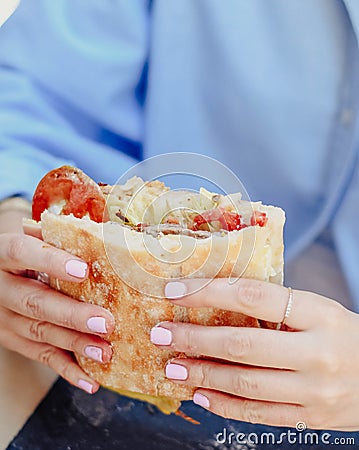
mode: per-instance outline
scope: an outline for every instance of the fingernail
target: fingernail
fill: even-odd
[[[106,321],[105,318],[101,317],[90,317],[87,322],[87,326],[89,329],[90,330],[97,333],[107,333],[106,325]]]
[[[177,299],[183,297],[187,292],[187,288],[185,284],[181,282],[170,282],[166,284],[165,289],[165,294],[166,298],[170,299]]]
[[[79,379],[78,384],[77,382],[78,387],[90,394],[94,393],[93,392],[93,388],[92,384],[82,379]]]
[[[94,346],[86,346],[84,351],[86,356],[98,362],[103,362],[103,353],[101,348]]]
[[[160,327],[155,327],[151,329],[150,339],[152,343],[159,345],[170,345],[172,341],[172,334],[170,330]]]
[[[166,377],[170,379],[179,380],[186,380],[188,377],[188,372],[185,366],[173,363],[168,363],[165,369]]]
[[[204,395],[199,393],[195,393],[193,397],[193,402],[198,405],[202,407],[207,408],[210,406],[209,399],[205,396]]]
[[[78,260],[68,260],[65,266],[66,273],[77,278],[83,278],[86,276],[87,268],[88,267],[86,263]]]

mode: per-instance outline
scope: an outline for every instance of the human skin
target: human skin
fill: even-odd
[[[79,302],[52,289],[45,284],[33,278],[40,271],[60,279],[75,282],[81,282],[87,277],[88,271],[87,264],[74,256],[46,244],[40,239],[24,234],[22,230],[22,219],[25,214],[21,211],[8,209],[0,214],[0,345],[49,366],[67,381],[89,393],[95,393],[100,385],[88,376],[78,365],[73,355],[74,352],[104,363],[111,359],[112,350],[104,338],[114,330],[114,319],[110,312],[98,306]]]
[[[202,359],[181,358],[169,361],[165,369],[166,376],[176,383],[198,386],[193,398],[196,403],[221,416],[248,422],[293,427],[300,422],[313,429],[359,430],[359,359],[356,354],[359,344],[359,316],[345,308],[337,302],[314,293],[294,290],[292,311],[285,323],[293,330],[281,331],[272,329],[228,327],[207,327],[190,324],[165,322],[157,325],[151,332],[151,339],[154,344],[181,352],[217,358],[215,362]],[[165,292],[168,299],[177,305],[196,307],[220,307],[226,310],[239,312],[264,320],[277,323],[282,321],[287,305],[289,292],[287,288],[269,283],[252,280],[240,279],[234,284],[225,279],[216,279],[201,289],[196,288],[204,285],[203,280],[186,280],[167,284]]]
[[[293,307],[286,324],[295,331],[226,327],[205,327],[181,323],[161,323],[151,331],[151,338],[155,344],[181,352],[194,353],[216,358],[217,362],[185,358],[169,361],[165,369],[166,376],[176,383],[187,383],[198,387],[194,396],[194,401],[209,410],[224,417],[256,423],[281,426],[295,426],[298,421],[313,429],[359,430],[359,362],[356,349],[359,345],[359,317],[335,301],[313,293],[293,290]],[[35,238],[22,233],[22,213],[17,211],[0,212],[0,319],[0,345],[48,365],[69,382],[90,393],[97,392],[98,384],[84,373],[73,358],[73,352],[108,361],[111,357],[111,350],[104,338],[113,330],[114,320],[109,312],[100,307],[79,302],[53,290],[46,285],[29,277],[29,271],[44,272],[61,279],[80,282],[88,275],[84,262]],[[242,313],[275,323],[282,321],[288,300],[288,290],[283,287],[263,282],[241,279],[232,285],[225,279],[216,279],[198,291],[196,283],[203,287],[203,280],[188,280],[168,284],[165,291],[167,298],[178,305],[196,307],[217,307]],[[76,272],[76,276],[66,272],[66,267]],[[97,326],[97,330],[90,329],[88,325]]]

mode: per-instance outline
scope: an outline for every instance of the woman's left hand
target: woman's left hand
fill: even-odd
[[[300,422],[313,429],[359,430],[359,316],[332,300],[310,292],[294,291],[292,309],[286,323],[293,331],[278,331],[273,329],[228,327],[207,327],[190,324],[165,322],[152,329],[150,338],[154,344],[169,347],[176,351],[207,356],[217,361],[183,358],[169,361],[165,369],[167,377],[176,383],[199,387],[194,394],[194,402],[223,417],[255,423],[293,427]],[[191,280],[169,283],[166,288],[166,296],[176,304],[189,307],[215,307],[238,312],[263,320],[277,323],[282,321],[288,302],[288,289],[274,284],[241,278],[235,284],[230,284],[227,279],[216,279],[201,289],[196,289],[204,280]]]

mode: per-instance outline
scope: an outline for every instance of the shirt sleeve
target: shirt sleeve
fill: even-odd
[[[97,181],[112,183],[142,157],[142,110],[144,90],[143,83],[146,64],[146,52],[147,0],[116,0],[110,3],[90,0],[48,2],[48,0],[28,0],[23,2],[14,15],[0,30],[0,199],[13,195],[22,195],[30,200],[38,180],[48,171],[62,164],[77,165]]]

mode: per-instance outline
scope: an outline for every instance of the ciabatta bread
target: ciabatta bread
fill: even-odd
[[[204,239],[196,239],[194,250],[190,257],[181,263],[165,264],[149,253],[141,233],[114,223],[99,224],[89,220],[43,212],[41,219],[42,232],[44,240],[81,258],[89,263],[89,278],[81,284],[51,280],[52,286],[64,293],[79,300],[99,305],[111,311],[116,321],[116,329],[109,338],[113,348],[113,358],[109,364],[100,364],[78,355],[79,363],[87,373],[101,384],[114,389],[142,393],[153,396],[167,397],[180,401],[192,398],[194,388],[175,384],[165,378],[164,368],[167,361],[180,355],[170,349],[159,349],[149,341],[150,329],[162,321],[174,321],[189,322],[204,325],[222,325],[258,327],[258,320],[240,314],[217,309],[192,309],[174,305],[164,298],[164,287],[167,281],[192,276],[199,278],[226,277],[244,277],[281,283],[283,278],[283,252],[282,231],[284,220],[284,213],[278,208],[261,206],[268,216],[267,227],[250,227],[221,236],[217,235]],[[159,238],[147,235],[147,241],[153,239],[155,245],[162,239],[166,240],[166,249],[177,246],[179,237],[175,235],[165,235]],[[181,235],[182,246],[191,246],[195,238]],[[133,288],[124,281],[132,276]]]

